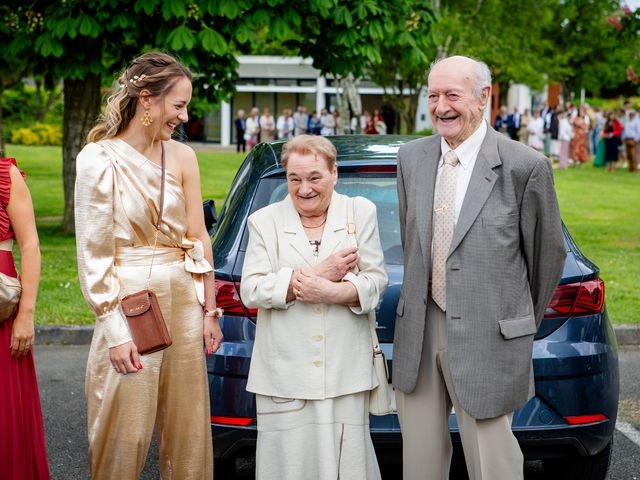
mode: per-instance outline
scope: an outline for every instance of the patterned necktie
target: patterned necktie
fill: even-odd
[[[444,155],[444,163],[436,190],[434,206],[434,223],[432,243],[432,297],[436,303],[442,310],[446,310],[446,262],[453,235],[457,177],[459,160],[454,151],[451,150]]]

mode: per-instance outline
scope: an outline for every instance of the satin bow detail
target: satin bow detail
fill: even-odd
[[[202,242],[198,239],[194,239],[184,238],[181,246],[185,253],[185,270],[191,273],[194,280],[198,301],[204,306],[205,301],[204,290],[203,274],[213,272],[213,268],[210,264],[204,257],[204,248]]]

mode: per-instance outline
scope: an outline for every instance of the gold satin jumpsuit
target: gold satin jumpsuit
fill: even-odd
[[[161,479],[209,479],[213,478],[213,457],[207,376],[203,352],[202,274],[213,269],[203,257],[201,242],[186,239],[187,219],[182,185],[167,170],[163,216],[149,287],[156,293],[173,342],[172,346],[163,351],[141,356],[142,370],[124,375],[116,372],[110,362],[108,349],[131,340],[126,321],[119,307],[119,298],[145,288],[151,262],[160,195],[161,168],[122,140],[110,139],[87,145],[77,157],[77,175],[75,195],[76,233],[79,278],[83,294],[97,318],[87,365],[85,388],[88,410],[89,461],[92,479],[137,479],[142,472],[155,425],[159,448]]]

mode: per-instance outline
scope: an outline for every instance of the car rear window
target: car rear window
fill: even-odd
[[[338,193],[350,196],[361,196],[367,198],[377,205],[378,224],[381,242],[387,264],[402,264],[403,262],[399,228],[398,203],[395,172],[340,172],[337,184],[335,188]],[[283,200],[288,193],[285,176],[283,175],[261,179],[251,209],[251,213],[270,204]],[[247,236],[245,234],[242,249],[246,247]]]

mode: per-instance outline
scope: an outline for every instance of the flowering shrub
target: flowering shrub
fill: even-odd
[[[11,136],[11,143],[26,145],[61,145],[62,141],[62,133],[60,128],[54,125],[41,123],[37,123],[29,128],[24,127],[13,130]]]

